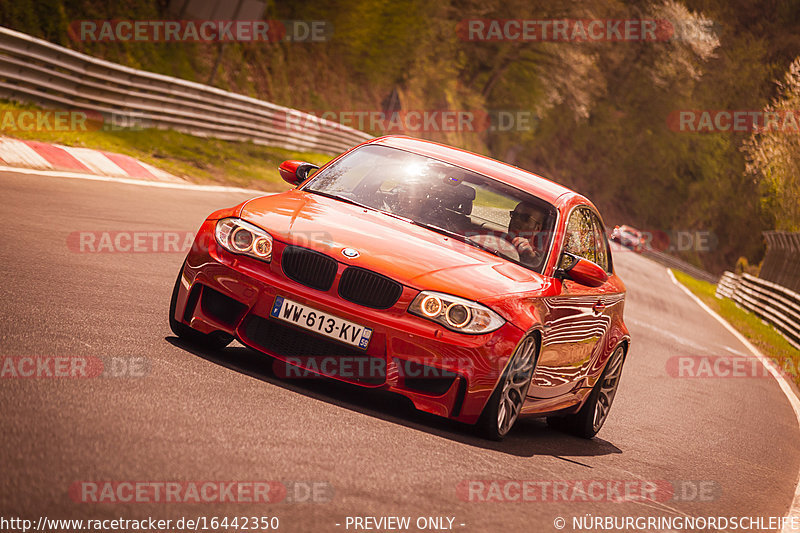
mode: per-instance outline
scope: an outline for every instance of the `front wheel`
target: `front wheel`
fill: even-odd
[[[600,378],[593,388],[588,398],[578,413],[562,417],[547,417],[547,423],[553,428],[567,432],[583,438],[593,438],[601,428],[606,420],[618,388],[625,356],[624,346],[619,346],[612,354]]]
[[[201,348],[214,349],[220,349],[225,347],[233,340],[232,336],[221,331],[205,334],[192,328],[175,318],[178,297],[183,270],[185,263],[180,270],[174,286],[171,298],[169,310],[169,325],[173,333],[181,339],[191,344]]]
[[[538,356],[538,342],[534,337],[528,336],[517,347],[500,381],[485,407],[478,424],[480,432],[487,438],[494,440],[502,440],[508,433],[518,418],[526,397]]]

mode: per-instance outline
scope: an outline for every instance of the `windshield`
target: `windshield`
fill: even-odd
[[[444,162],[402,150],[382,146],[368,145],[355,150],[317,174],[302,189],[337,198],[406,219],[410,222],[447,235],[534,270],[541,273],[551,243],[557,212],[552,205],[530,194],[487,177]]]

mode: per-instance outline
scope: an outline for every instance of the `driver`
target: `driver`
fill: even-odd
[[[538,266],[544,258],[544,252],[537,247],[537,237],[544,227],[545,213],[539,209],[524,202],[520,202],[510,214],[511,218],[508,229],[508,240],[516,247],[521,262],[533,266]]]

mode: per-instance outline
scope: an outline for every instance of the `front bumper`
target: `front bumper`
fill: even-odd
[[[366,387],[387,389],[409,398],[417,409],[467,423],[475,423],[499,379],[511,354],[525,333],[509,322],[490,334],[476,336],[456,333],[405,311],[419,291],[405,286],[396,305],[384,310],[365,307],[343,299],[337,292],[342,271],[351,263],[340,262],[333,286],[327,291],[316,290],[288,278],[282,270],[281,256],[286,244],[275,240],[271,263],[230,253],[218,246],[213,237],[215,219],[204,223],[186,260],[178,292],[175,318],[204,333],[222,331],[233,335],[245,345],[275,358],[275,373],[290,379],[325,376]],[[367,350],[355,348],[270,317],[270,311],[278,295],[374,330]]]

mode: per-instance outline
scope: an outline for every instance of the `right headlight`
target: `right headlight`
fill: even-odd
[[[471,334],[485,334],[496,330],[504,324],[505,320],[492,310],[476,302],[447,294],[429,291],[422,291],[414,300],[408,308],[409,312],[416,315],[436,322],[453,331]]]
[[[270,263],[273,244],[272,237],[265,231],[254,225],[237,218],[226,218],[218,221],[215,230],[215,236],[217,241],[222,247],[231,252],[250,256]]]

